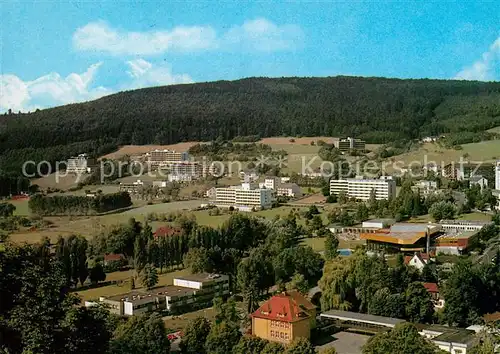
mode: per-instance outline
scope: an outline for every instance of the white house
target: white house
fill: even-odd
[[[412,266],[416,268],[420,271],[422,271],[425,266],[429,261],[429,258],[427,254],[417,253],[416,253],[412,256],[406,256],[405,259],[405,264]]]

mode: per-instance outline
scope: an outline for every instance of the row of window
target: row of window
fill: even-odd
[[[287,329],[290,328],[290,324],[286,322],[278,321],[271,321],[271,327],[278,328],[283,328]]]
[[[290,338],[290,337],[289,333],[277,331],[272,330],[270,331],[270,335],[273,339],[274,338],[282,340],[289,340]]]

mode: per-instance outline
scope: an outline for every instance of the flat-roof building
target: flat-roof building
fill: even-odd
[[[215,188],[215,199],[210,203],[218,207],[225,207],[227,208],[232,207],[239,210],[246,211],[265,209],[271,208],[274,200],[273,190],[264,188],[258,188],[255,184],[249,183],[242,183],[242,186],[232,186],[225,188]]]
[[[406,252],[428,252],[430,248],[430,238],[441,231],[441,226],[436,224],[396,223],[389,228],[391,229],[381,229],[374,233],[360,233],[360,239],[366,240],[368,250],[373,251]]]
[[[330,194],[339,195],[342,191],[350,198],[354,198],[362,200],[369,200],[373,192],[374,193],[376,200],[390,200],[396,196],[396,182],[392,178],[384,176],[378,179],[367,179],[362,176],[357,176],[359,177],[335,180],[330,180]]]
[[[165,149],[163,150],[155,149],[146,154],[147,159],[148,163],[152,166],[157,166],[162,165],[166,163],[173,162],[186,161],[190,158],[187,152],[179,152],[172,150]]]
[[[86,173],[90,173],[91,171],[91,165],[95,164],[95,160],[91,159],[89,159],[87,154],[79,154],[78,156],[72,157],[67,160],[66,168],[66,172],[71,173],[79,174]]]
[[[364,151],[366,146],[366,144],[364,140],[348,137],[347,138],[343,138],[339,140],[338,145],[339,150],[343,152],[355,149],[356,150]]]
[[[484,226],[489,225],[493,223],[492,221],[468,220],[440,220],[438,224],[440,224],[444,230],[465,231],[477,231],[481,230]]]
[[[175,284],[156,288],[146,291],[134,291],[109,297],[102,297],[98,300],[108,305],[111,313],[119,315],[131,316],[157,310],[165,310],[172,314],[177,314],[187,312],[206,307],[211,306],[215,297],[224,297],[229,295],[229,277],[226,275],[210,274],[204,273],[190,276],[175,277],[173,283]],[[90,306],[93,304],[89,302],[85,306]]]

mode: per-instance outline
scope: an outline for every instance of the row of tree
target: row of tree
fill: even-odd
[[[31,197],[28,203],[30,209],[32,213],[43,216],[50,215],[89,215],[101,213],[132,206],[130,195],[126,192],[119,192],[109,194],[98,194],[94,197],[82,196],[66,195],[46,196],[41,194],[37,194]]]

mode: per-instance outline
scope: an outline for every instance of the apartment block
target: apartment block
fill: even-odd
[[[266,177],[263,183],[259,183],[259,187],[273,190],[276,196],[283,196],[290,197],[294,198],[302,196],[302,192],[300,188],[297,184],[293,183],[283,183],[281,177]]]
[[[379,179],[366,179],[362,176],[359,176],[354,178],[335,180],[330,180],[330,194],[334,194],[337,195],[343,192],[350,198],[354,198],[362,200],[369,200],[373,191],[375,193],[375,197],[378,201],[383,199],[390,200],[396,196],[396,183],[391,177],[384,176]]]
[[[172,150],[164,149],[166,150],[161,150],[155,149],[157,150],[153,150],[146,154],[147,160],[151,166],[159,166],[171,162],[187,161],[189,158],[188,152],[179,152]]]
[[[215,297],[224,297],[229,295],[229,277],[225,275],[202,273],[178,278],[174,278],[174,285],[155,288],[149,291],[134,291],[127,293],[109,297],[101,297],[99,301],[108,305],[110,312],[118,315],[127,316],[137,315],[152,311],[167,311],[171,314],[178,314],[195,310],[211,306]],[[91,306],[95,303],[90,302],[86,302],[86,306]]]
[[[91,171],[91,165],[95,164],[95,160],[91,159],[89,159],[87,154],[79,154],[78,156],[69,158],[67,161],[66,170],[66,172],[71,173],[79,174],[86,173],[90,173]]]
[[[167,173],[169,182],[189,182],[197,179],[201,177],[203,172],[202,166],[199,162],[189,161],[177,161],[175,162],[164,162],[159,166],[166,175]]]
[[[364,151],[366,146],[366,142],[360,139],[356,139],[349,137],[346,138],[342,139],[339,140],[338,145],[339,150],[343,152],[351,150],[359,150]]]
[[[232,186],[225,188],[215,188],[215,199],[210,203],[218,207],[232,207],[239,210],[246,211],[265,209],[271,208],[274,199],[272,190],[258,187],[258,186],[252,183],[242,183],[242,186]]]

